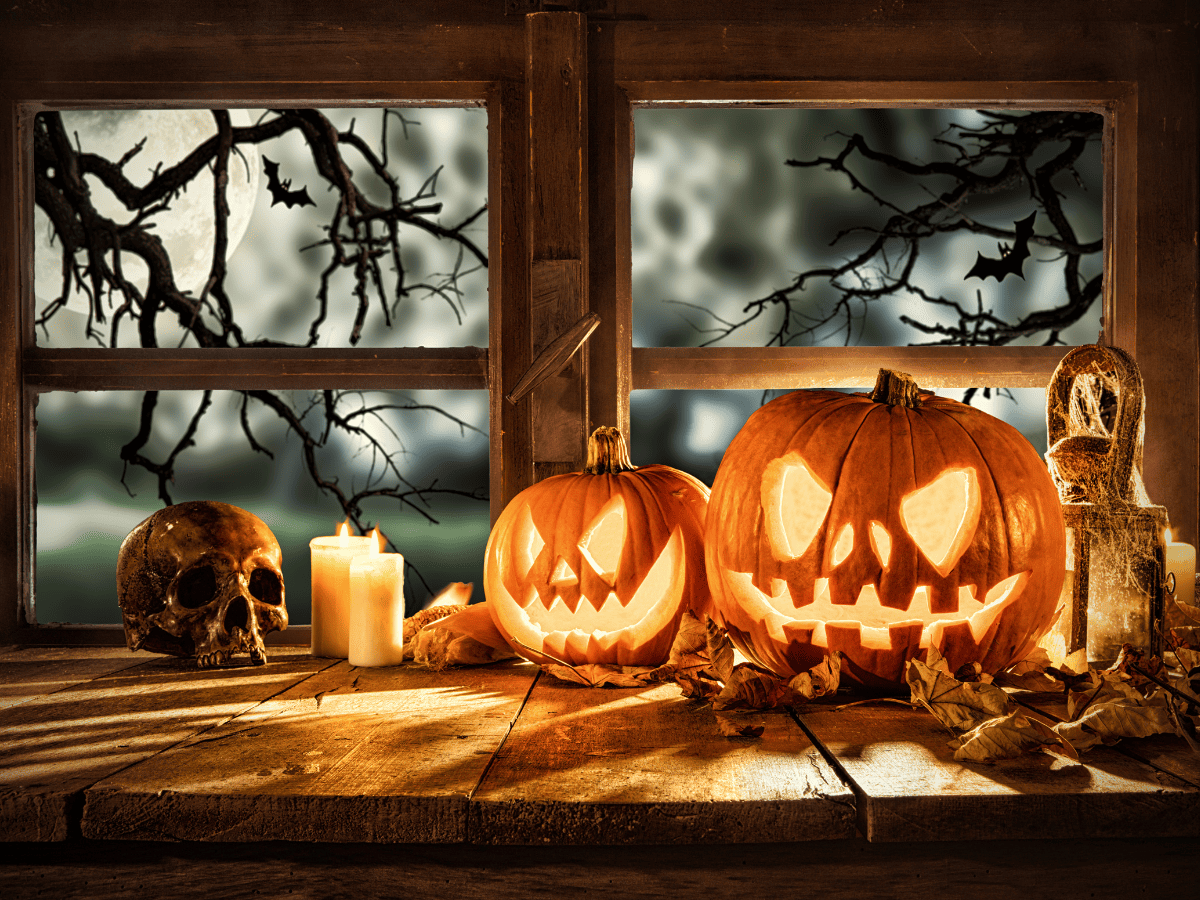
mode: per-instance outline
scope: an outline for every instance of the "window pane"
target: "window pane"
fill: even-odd
[[[766,401],[786,392],[733,390],[704,391],[694,390],[639,390],[631,393],[631,459],[637,465],[658,463],[670,465],[690,473],[711,486],[725,450],[751,414]],[[1007,422],[1021,432],[1043,457],[1047,447],[1045,419],[1046,390],[1033,388],[996,390],[977,390],[971,404]],[[962,399],[962,391],[938,391],[943,396]],[[856,392],[869,391],[872,386],[841,389]]]
[[[1102,253],[1102,117],[1092,113],[913,109],[689,109],[636,109],[632,207],[634,346],[894,346],[914,344],[1009,345],[1094,343],[1100,330]],[[1008,274],[977,259],[1008,260]],[[1031,240],[1017,230],[1033,214]]]
[[[229,111],[234,141],[228,160],[227,218],[223,281],[210,285],[217,238],[213,168],[217,115],[207,110],[96,110],[38,114],[35,131],[36,208],[34,213],[37,340],[43,347],[236,346],[259,343],[325,347],[487,346],[487,117],[479,108],[361,109]],[[86,194],[65,177],[64,156],[82,171]],[[64,248],[69,243],[75,251],[64,291]],[[153,308],[153,327],[138,329],[142,310]],[[146,260],[156,261],[152,281]],[[194,167],[184,161],[199,151]]]
[[[315,453],[320,475],[344,492],[389,491],[406,497],[363,496],[362,522],[379,525],[411,567],[405,578],[410,613],[449,581],[473,581],[481,598],[483,549],[489,531],[487,397],[483,391],[410,391],[333,394],[334,413],[363,434],[335,427]],[[120,623],[114,571],[121,541],[133,527],[162,506],[157,477],[145,469],[122,463],[121,450],[138,432],[145,397],[139,392],[46,393],[39,398],[36,461],[37,503],[36,610],[37,622]],[[249,399],[244,415],[256,443],[274,453],[274,459],[252,449],[242,424],[242,393],[216,391],[194,434],[195,445],[179,453],[167,488],[172,501],[217,500],[240,506],[265,520],[282,546],[287,608],[293,625],[310,623],[308,540],[332,533],[345,514],[338,500],[319,490],[306,466],[300,435],[258,399]],[[138,452],[154,462],[167,459],[204,400],[203,392],[159,392],[150,439]],[[275,394],[301,417],[302,426],[319,439],[327,421],[322,394]],[[388,454],[405,480],[386,468]],[[367,435],[381,442],[374,450]]]

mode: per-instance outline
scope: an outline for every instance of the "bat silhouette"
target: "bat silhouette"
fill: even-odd
[[[999,283],[1009,274],[1014,274],[1023,279],[1023,261],[1030,256],[1028,245],[1033,233],[1033,227],[1036,216],[1036,210],[1025,219],[1014,222],[1015,232],[1015,239],[1011,248],[1002,243],[998,244],[1000,258],[983,257],[982,253],[977,254],[977,260],[963,280],[975,276],[982,280],[989,276],[994,277]]]
[[[306,186],[296,190],[290,190],[291,180],[281,180],[278,173],[279,164],[263,156],[264,170],[268,180],[267,186],[272,196],[272,206],[282,202],[289,208],[295,206],[316,205],[314,201],[309,197]]]

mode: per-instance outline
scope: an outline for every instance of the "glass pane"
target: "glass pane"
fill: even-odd
[[[765,402],[786,391],[702,390],[639,390],[631,393],[631,459],[637,465],[657,463],[670,465],[691,473],[710,487],[725,450],[751,414]],[[1045,419],[1046,389],[1025,389],[977,390],[971,400],[972,405],[1007,422],[1023,434],[1043,457],[1047,447]],[[944,396],[962,400],[962,391],[939,391]],[[869,391],[872,386],[840,389],[855,392]]]
[[[360,524],[377,524],[407,561],[406,588],[410,613],[449,581],[471,581],[482,598],[482,556],[489,529],[487,396],[482,390],[331,393],[332,413],[361,434],[334,425],[323,440],[328,419],[322,394],[284,393],[273,395],[293,411],[308,435],[322,442],[314,450],[319,475],[350,497],[360,495]],[[114,572],[121,541],[138,523],[164,505],[157,476],[143,467],[122,463],[122,449],[138,434],[145,398],[141,392],[46,393],[39,398],[36,457],[37,529],[35,603],[37,622],[120,623]],[[214,499],[239,506],[264,519],[282,546],[287,608],[293,625],[310,622],[308,540],[333,533],[346,512],[331,492],[320,490],[306,464],[301,434],[255,397],[246,400],[243,428],[243,395],[237,391],[213,392],[192,441],[174,460],[174,477],[164,484],[172,502]],[[148,441],[136,452],[155,463],[167,460],[205,399],[203,392],[159,392]],[[246,427],[256,443],[274,454],[274,459],[252,448]]]
[[[483,108],[372,109],[315,110],[229,110],[233,147],[227,158],[227,218],[215,216],[214,167],[219,113],[202,110],[99,110],[40,113],[35,126],[36,195],[34,265],[39,344],[46,347],[291,345],[324,347],[487,346],[487,117]],[[64,158],[82,173],[81,184],[67,179]],[[218,221],[225,221],[225,252],[217,254]]]
[[[1102,117],[1092,113],[910,109],[687,109],[636,109],[632,207],[634,346],[893,346],[917,344],[998,345],[1078,344],[1095,342],[1100,328],[1102,258]]]

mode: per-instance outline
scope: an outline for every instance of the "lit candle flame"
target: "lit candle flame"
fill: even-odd
[[[1165,530],[1165,543],[1172,543],[1172,533],[1170,527]]]
[[[376,552],[382,554],[384,551],[386,544],[386,536],[375,526],[369,536],[375,539]]]
[[[336,533],[336,537],[348,537],[351,533],[348,519],[345,519],[338,527]]]

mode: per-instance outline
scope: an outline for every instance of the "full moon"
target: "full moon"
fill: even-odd
[[[123,166],[127,178],[136,185],[148,183],[158,165],[165,169],[177,163],[218,131],[211,112],[206,110],[63,111],[64,129],[84,152],[94,153],[116,162],[145,137],[145,147]],[[162,240],[171,262],[177,288],[199,295],[210,273],[215,242],[215,224],[212,171],[206,166],[171,203],[168,209],[152,215],[153,232]],[[230,156],[227,201],[229,205],[227,259],[232,255],[246,232],[254,208],[259,178],[258,152],[256,146],[243,144]],[[34,251],[35,291],[39,311],[62,294],[62,247],[46,214],[36,206]],[[86,176],[96,211],[120,225],[130,222],[135,216],[94,176]],[[148,269],[141,259],[129,253],[121,254],[123,274],[144,293],[148,280]],[[88,298],[72,284],[67,297],[67,309],[87,314]],[[252,124],[247,110],[229,110],[234,127]]]

